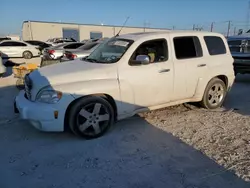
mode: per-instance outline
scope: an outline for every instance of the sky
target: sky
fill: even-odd
[[[191,29],[195,23],[196,24],[205,28],[209,29],[211,22],[215,22],[214,28],[217,29],[222,28],[224,31],[227,27],[227,21],[232,20],[232,26],[237,26],[237,29],[246,25],[247,21],[249,7],[248,4],[249,0],[52,0],[1,0],[0,7],[0,34],[4,35],[11,34],[21,34],[22,22],[25,20],[48,21],[90,24],[122,25],[128,16],[130,17],[127,23],[127,26],[134,26],[143,27],[145,22],[147,27],[160,28]]]

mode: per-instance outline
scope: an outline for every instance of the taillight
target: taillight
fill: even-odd
[[[78,58],[77,57],[77,55],[73,54],[72,53],[72,57],[71,55],[72,59]]]
[[[52,54],[56,51],[54,50],[48,50],[49,55],[50,54]]]

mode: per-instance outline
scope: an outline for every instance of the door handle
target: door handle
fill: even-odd
[[[205,64],[200,64],[196,67],[205,67],[207,65]]]
[[[163,69],[159,71],[159,73],[163,73],[168,72],[171,70],[169,69]]]

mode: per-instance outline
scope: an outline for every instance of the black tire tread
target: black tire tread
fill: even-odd
[[[204,93],[202,100],[200,103],[203,108],[210,109],[215,109],[220,107],[223,103],[224,102],[227,90],[227,88],[225,84],[221,79],[217,78],[212,78],[214,79],[211,79],[207,85],[205,90]],[[216,83],[219,83],[217,82],[221,83],[224,88],[225,94],[224,93],[224,98],[221,102],[220,105],[218,105],[214,107],[209,105],[208,101],[207,100],[207,95],[210,88]]]
[[[76,135],[82,137],[86,139],[91,139],[99,137],[106,133],[109,129],[109,128],[113,126],[114,122],[114,110],[110,103],[105,99],[101,97],[92,96],[88,96],[77,100],[73,105],[70,110],[69,115],[69,119],[68,124],[71,131]],[[78,129],[76,125],[76,116],[78,115],[79,111],[82,107],[83,106],[89,103],[95,102],[95,101],[104,105],[106,105],[109,110],[110,110],[111,118],[109,126],[102,132],[101,133],[94,136],[85,135],[81,133]]]

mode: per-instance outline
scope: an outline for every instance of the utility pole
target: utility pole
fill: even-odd
[[[234,30],[234,35],[236,35],[236,29],[237,29],[235,25]]]
[[[150,23],[146,21],[144,21],[144,32],[147,30],[145,29],[150,27]]]
[[[193,30],[195,30],[195,26],[196,27],[194,23],[193,25]]]
[[[230,33],[231,25],[231,21],[228,21],[228,26],[227,33],[227,37],[229,37]]]
[[[210,31],[213,32],[214,22],[212,22],[211,25]]]

